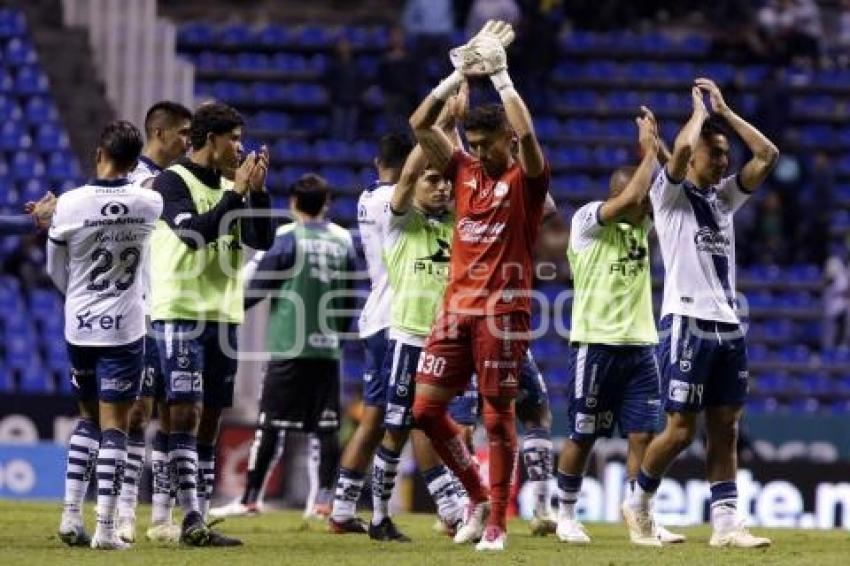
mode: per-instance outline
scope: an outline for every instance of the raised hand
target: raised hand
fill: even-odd
[[[658,145],[658,139],[656,126],[654,117],[650,111],[645,107],[641,107],[642,115],[635,118],[638,129],[638,140],[643,151],[651,155],[656,153]]]
[[[511,25],[505,22],[489,20],[482,28],[467,44],[455,48],[450,51],[450,60],[455,68],[467,76],[477,76],[490,75],[506,68],[506,58],[505,49],[515,39],[515,34]]]
[[[695,81],[696,88],[700,89],[700,91],[708,93],[711,107],[714,112],[721,115],[724,115],[730,110],[724,99],[721,91],[715,82],[706,78],[697,78]]]
[[[695,86],[692,90],[693,114],[702,114],[707,115],[708,113],[703,97],[703,92],[699,87]]]
[[[260,192],[264,191],[266,178],[269,166],[269,152],[267,146],[263,145],[258,153],[254,168],[249,178],[249,187],[251,191]]]

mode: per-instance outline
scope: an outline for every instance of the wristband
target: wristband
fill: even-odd
[[[462,73],[455,69],[449,76],[444,79],[431,91],[431,95],[436,99],[444,102],[448,100],[449,97],[453,95],[460,85],[463,79]]]
[[[506,89],[513,91],[513,83],[507,71],[503,69],[489,76],[494,87],[504,96],[503,93]]]

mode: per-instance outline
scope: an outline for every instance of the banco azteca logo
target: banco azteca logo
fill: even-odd
[[[129,214],[129,207],[123,203],[115,201],[110,201],[103,205],[100,211],[101,215],[109,218],[113,218]]]

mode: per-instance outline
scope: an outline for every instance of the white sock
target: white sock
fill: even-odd
[[[114,537],[115,517],[118,496],[123,478],[127,455],[127,439],[125,433],[116,429],[108,429],[103,431],[101,445],[98,452],[96,469],[97,479],[97,504],[96,508],[97,520],[96,536],[107,539]]]
[[[94,470],[100,443],[101,433],[97,425],[89,421],[81,419],[69,441],[66,467],[64,505],[64,513],[75,515],[81,515],[83,502],[87,491],[91,476]]]
[[[146,450],[145,448],[144,437],[140,438],[128,438],[127,445],[127,464],[125,468],[124,478],[118,500],[118,516],[123,519],[130,519],[134,518],[138,500],[139,481],[144,467],[144,462]]]
[[[400,459],[400,454],[392,452],[382,446],[378,446],[373,462],[372,485],[373,513],[372,523],[376,525],[389,516],[389,503],[395,484],[395,480]]]

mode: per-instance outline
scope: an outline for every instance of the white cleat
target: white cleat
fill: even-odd
[[[244,504],[238,499],[226,505],[216,508],[210,509],[209,513],[210,517],[218,519],[222,518],[248,516],[253,516],[261,513],[258,503],[248,504]]]
[[[485,501],[476,505],[470,504],[467,507],[465,519],[463,524],[457,531],[453,539],[455,544],[461,544],[480,541],[484,533],[486,522],[490,513],[490,501]]]
[[[507,540],[506,532],[496,526],[492,525],[487,527],[482,537],[475,547],[476,551],[504,551],[506,546]]]
[[[742,521],[734,528],[728,531],[720,532],[714,531],[709,542],[710,546],[715,547],[754,548],[764,548],[771,545],[771,539],[764,537],[759,537],[752,535],[744,526]]]
[[[117,523],[116,530],[118,538],[127,543],[134,543],[136,536],[136,521],[135,517],[119,517]]]
[[[591,540],[582,523],[574,519],[566,519],[558,522],[557,525],[556,535],[560,541],[572,544],[589,544]]]
[[[165,543],[179,543],[181,532],[181,526],[169,521],[169,522],[152,524],[146,531],[146,537],[149,541]]]
[[[542,515],[535,514],[530,523],[530,528],[532,536],[544,536],[555,533],[558,525],[558,523],[551,511],[550,512]]]
[[[624,520],[628,528],[631,542],[636,545],[661,547],[662,544],[658,537],[655,527],[653,517],[648,509],[635,509],[627,502],[623,502],[621,509]]]
[[[656,532],[658,537],[662,544],[673,544],[684,543],[686,540],[686,536],[683,534],[671,532],[664,527],[656,524]]]
[[[82,516],[78,514],[74,514],[63,512],[58,533],[59,538],[66,544],[70,546],[88,546],[91,541],[90,536],[86,533]]]
[[[131,548],[130,544],[118,538],[117,534],[113,532],[112,536],[104,536],[96,532],[93,538],[92,537],[90,545],[92,549],[107,550],[125,550]]]

